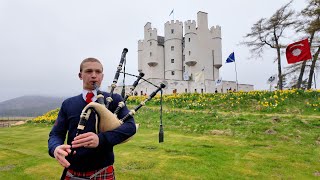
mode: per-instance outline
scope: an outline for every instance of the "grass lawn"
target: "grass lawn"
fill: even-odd
[[[115,166],[117,179],[320,179],[320,117],[315,115],[311,116],[246,113],[242,114],[237,113],[190,111],[172,111],[166,110],[163,116],[165,133],[165,143],[158,143],[158,123],[159,115],[158,111],[151,108],[144,108],[136,115],[136,120],[141,126],[134,138],[128,142],[115,147],[116,162]],[[33,123],[13,127],[0,129],[0,179],[59,179],[63,169],[47,152],[47,140],[51,125]]]

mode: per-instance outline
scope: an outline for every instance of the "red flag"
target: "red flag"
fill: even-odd
[[[288,64],[296,63],[297,62],[304,61],[308,60],[312,58],[310,50],[310,45],[309,47],[308,39],[304,39],[304,40],[299,41],[291,44],[287,46],[286,51],[286,56]]]

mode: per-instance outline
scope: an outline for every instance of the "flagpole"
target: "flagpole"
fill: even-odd
[[[205,78],[205,73],[204,75],[205,70],[204,72],[205,68],[204,66],[202,70],[203,76],[203,80],[204,88],[204,92],[206,92]]]
[[[238,92],[238,86],[237,73],[236,65],[236,61],[234,61],[235,65],[236,79],[237,90]]]
[[[206,94],[206,89],[205,78],[204,80],[204,88]]]
[[[314,79],[315,91],[317,89],[316,84],[316,77],[315,73],[317,72],[314,72]]]
[[[169,15],[170,17],[172,13],[173,16],[173,21],[174,19],[174,9],[172,9],[171,13]]]
[[[173,11],[173,20],[175,20],[174,17],[174,8]]]

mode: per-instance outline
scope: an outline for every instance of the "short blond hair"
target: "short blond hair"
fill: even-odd
[[[80,72],[82,72],[83,67],[84,63],[89,62],[96,62],[100,64],[101,64],[102,68],[103,71],[103,67],[101,63],[98,59],[90,57],[91,58],[87,58],[82,61],[80,65]]]

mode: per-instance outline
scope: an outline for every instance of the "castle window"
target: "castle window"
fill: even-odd
[[[175,33],[174,32],[174,29],[171,29],[171,34]]]
[[[197,89],[195,89],[195,93],[197,93]]]
[[[185,89],[185,93],[187,93],[187,89]]]
[[[174,63],[174,59],[171,59],[171,63]]]
[[[188,38],[189,43],[191,39],[192,38]]]
[[[151,47],[152,43],[150,40],[150,45]]]
[[[173,71],[171,71],[171,75],[175,75],[175,72]]]
[[[176,94],[177,93],[177,89],[174,89],[173,92],[173,94]]]
[[[189,51],[189,55],[191,55],[191,51]]]
[[[150,36],[152,36],[152,33],[150,33]]]
[[[174,46],[171,46],[171,51],[174,51]]]
[[[202,95],[204,91],[203,90],[202,88],[201,91]]]
[[[150,52],[150,58],[152,56],[152,52]]]

